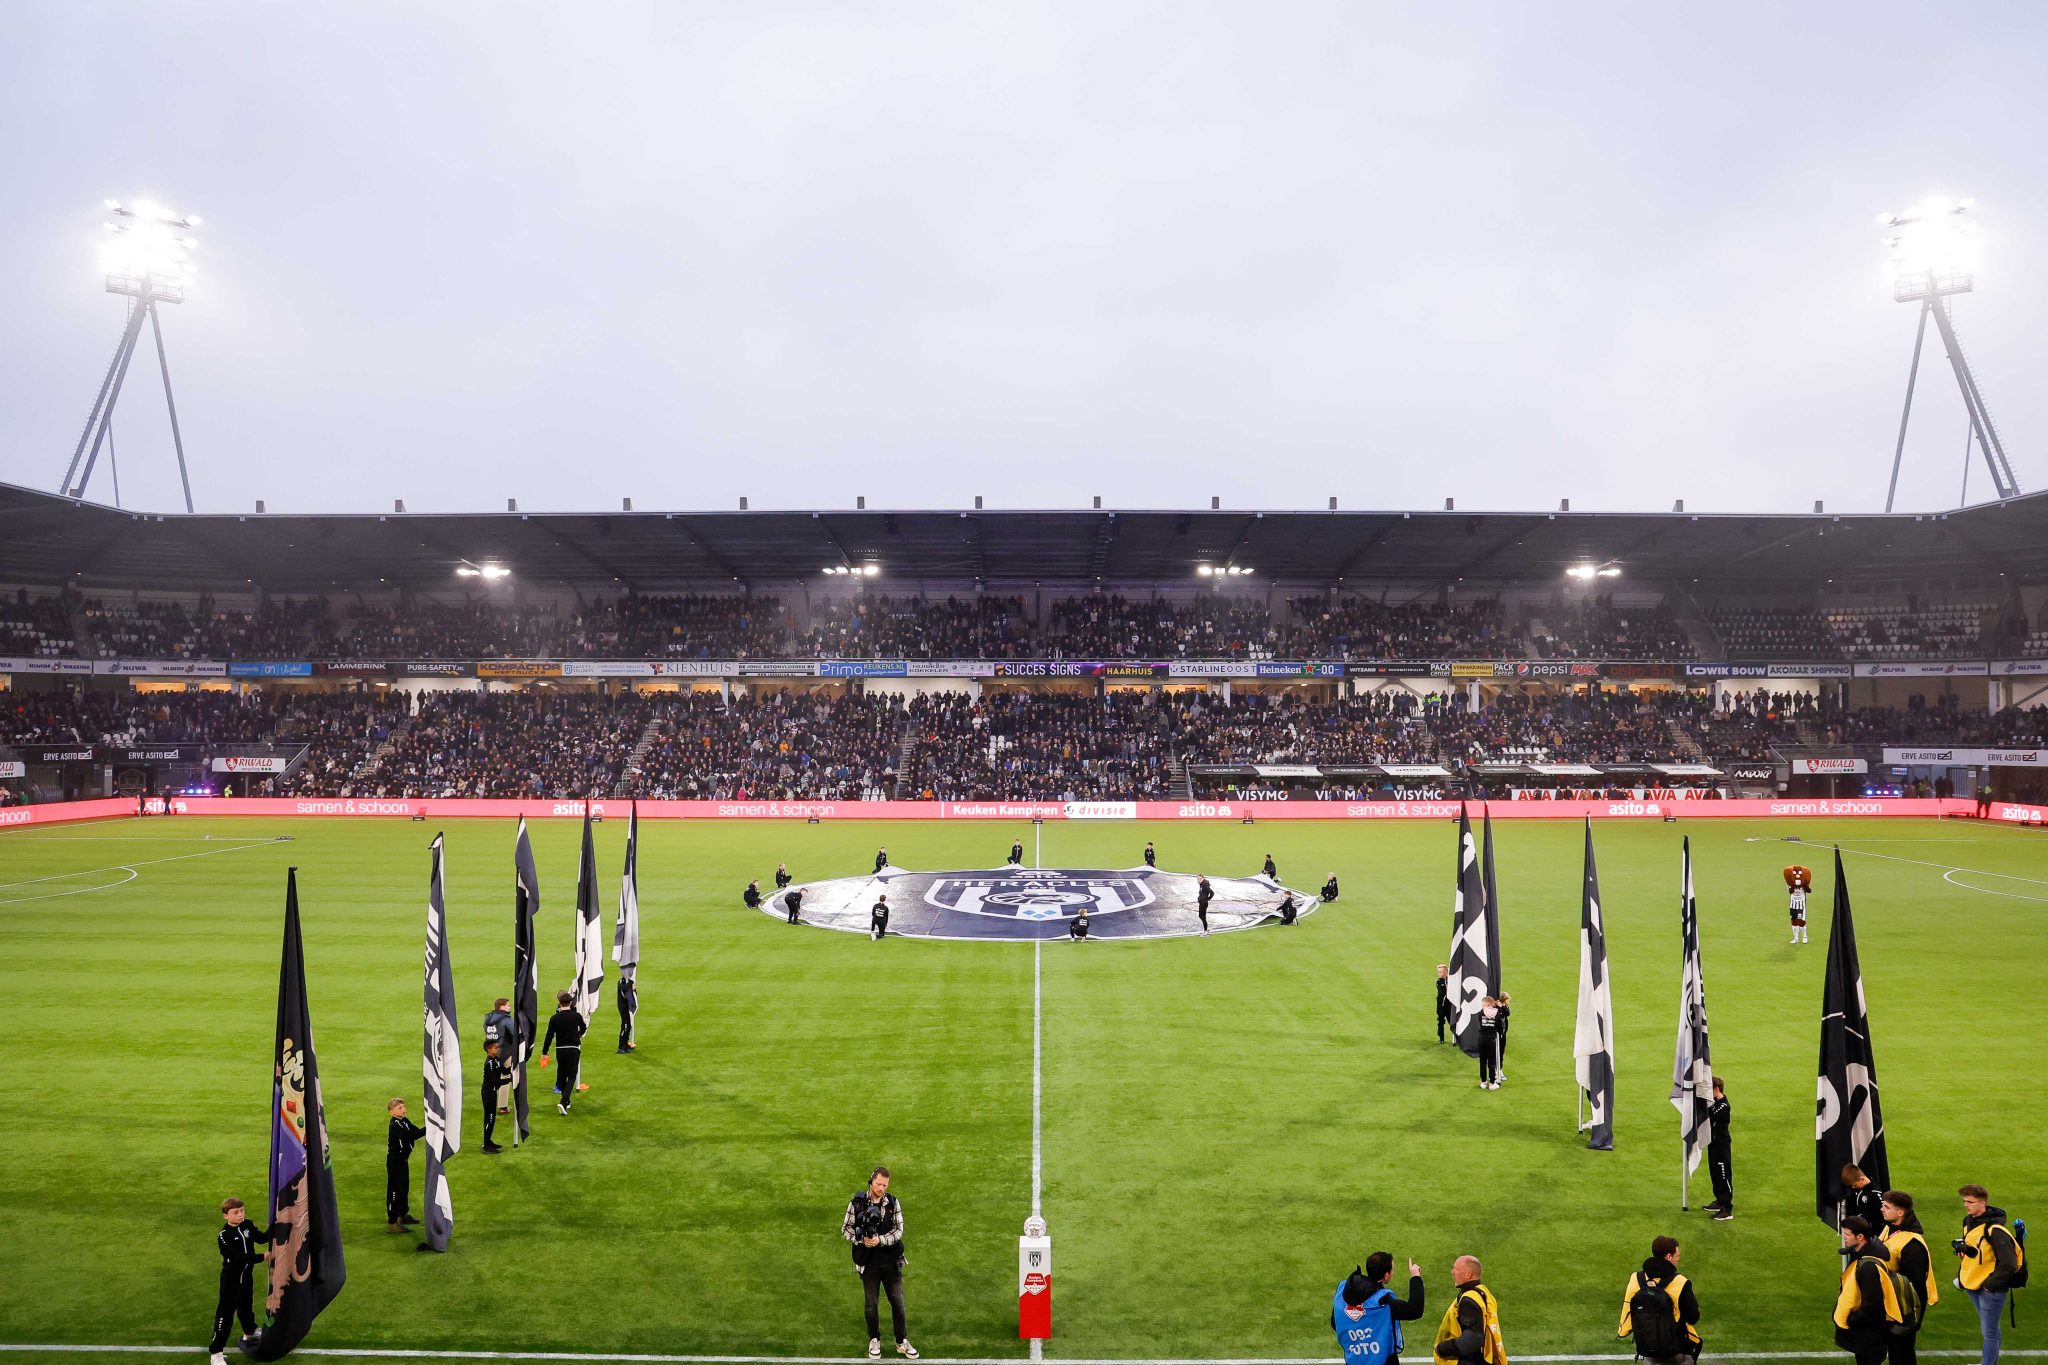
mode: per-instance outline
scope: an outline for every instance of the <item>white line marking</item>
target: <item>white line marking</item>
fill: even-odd
[[[1846,854],[1869,857],[1938,869],[1947,872],[1963,872],[1976,875],[2023,882],[2036,885],[2048,886],[2048,881],[1915,859],[1845,847],[1840,850]],[[1802,839],[1797,841],[1806,846],[1822,850],[1826,845]],[[1978,890],[1983,888],[1964,888]]]
[[[0,899],[0,907],[31,903],[118,888],[139,878],[139,872],[131,868],[101,869],[99,871],[124,871],[127,875],[119,881],[38,895]]]
[[[9,889],[121,870],[133,870],[140,867],[241,851],[252,848],[269,846],[283,841],[282,836],[257,842],[149,860],[140,860],[130,863],[47,876],[0,884],[0,890]]]
[[[2000,876],[2004,874],[1988,874],[1972,873],[1967,869],[1951,869],[1943,874],[1943,880],[1959,888],[1984,893],[2039,902],[2048,902],[2048,897],[2027,895],[2023,893],[2000,891],[1995,889],[1978,887],[1955,881],[1954,876],[1959,871],[1971,875],[1989,875]],[[2015,880],[2031,880],[2022,878],[2011,878]]]
[[[866,1356],[827,1356],[715,1355],[531,1351],[300,1348],[294,1355],[347,1359],[552,1361],[599,1365],[609,1362],[653,1363],[657,1365],[865,1365]],[[1260,1358],[1256,1357],[1197,1358],[1055,1357],[1052,1365],[1338,1365],[1339,1357]],[[0,1353],[192,1355],[191,1346],[154,1345],[0,1344]],[[1840,1360],[1841,1351],[1788,1351],[1780,1352],[1708,1352],[1701,1361]],[[1627,1353],[1517,1355],[1520,1361],[1551,1363],[1592,1362],[1632,1362],[1637,1358]],[[1017,1357],[923,1357],[931,1365],[1020,1365]],[[1975,1350],[1919,1351],[1921,1357],[1975,1359],[1981,1354]],[[2022,1358],[2048,1357],[2048,1349],[2003,1350],[2003,1356]]]
[[[1031,1152],[1031,1213],[1033,1217],[1041,1216],[1042,1184],[1042,996],[1041,983],[1042,941],[1034,940],[1033,1017],[1032,1133]]]

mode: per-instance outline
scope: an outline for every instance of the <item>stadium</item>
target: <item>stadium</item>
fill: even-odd
[[[156,401],[127,360],[190,281],[163,259],[108,269],[129,324],[61,481],[25,457],[0,485],[0,959],[15,1015],[0,1109],[0,1357],[648,1361],[765,1365],[907,1356],[943,1365],[1378,1365],[1382,1358],[1632,1362],[1641,1344],[1615,1328],[1654,1238],[1677,1237],[1699,1310],[1692,1360],[1988,1358],[1981,1298],[2011,1357],[2048,1355],[2026,1292],[1987,1290],[1955,1190],[1981,1186],[2012,1224],[2048,1207],[2048,1101],[2032,1046],[2048,1023],[2048,494],[2023,491],[1951,328],[1952,268],[1897,265],[1890,282],[1946,343],[1989,499],[1914,511],[1739,491],[1713,511],[1374,505],[1366,470],[1291,509],[1168,485],[1158,500],[1039,498],[1027,468],[990,465],[991,497],[728,498],[729,505],[439,510],[288,510],[216,486],[195,505],[161,329],[155,335],[183,499],[141,504],[113,484],[113,415]],[[1893,1333],[1842,1240],[1860,1198],[1843,1165],[1918,1200],[1933,1293]],[[1346,1277],[1379,1251],[1418,1265],[1423,1302],[1400,1343],[1344,1354]],[[908,1328],[877,1295],[862,1187],[887,1170]],[[1499,1319],[1461,1347],[1471,1269]],[[198,222],[134,204],[111,208],[123,233]],[[235,1243],[238,1198],[268,1247]],[[1914,352],[1923,409],[1939,375]]]

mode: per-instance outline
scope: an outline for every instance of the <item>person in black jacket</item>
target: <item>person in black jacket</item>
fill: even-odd
[[[778,891],[785,889],[793,879],[786,867],[786,863],[779,863],[774,876],[775,885]]]
[[[560,1060],[556,1088],[559,1094],[558,1113],[569,1115],[576,1091],[580,1067],[581,1041],[588,1026],[574,1007],[574,995],[568,991],[560,991],[557,997],[559,1009],[551,1016],[541,1048],[543,1067],[549,1065],[549,1054],[553,1053]]]
[[[886,894],[882,894],[871,908],[871,940],[879,941],[886,935],[890,914]]]
[[[1883,1193],[1857,1165],[1850,1163],[1843,1166],[1840,1174],[1844,1189],[1843,1214],[1861,1217],[1875,1230],[1881,1230],[1886,1226],[1882,1211]]]
[[[886,847],[879,848],[875,856],[874,871],[879,874],[888,864],[888,856]]]
[[[1291,926],[1297,923],[1298,917],[1298,903],[1291,893],[1284,896],[1283,900],[1277,908],[1277,913],[1281,924]]]
[[[503,1058],[501,1045],[494,1041],[487,1044],[481,1095],[484,1117],[484,1138],[481,1150],[488,1155],[503,1150],[494,1140],[495,1125],[499,1114],[497,1101],[501,1092],[511,1085],[511,1068]]]
[[[1461,1254],[1453,1265],[1454,1301],[1438,1334],[1442,1337],[1453,1322],[1458,1331],[1435,1344],[1434,1354],[1437,1359],[1459,1362],[1463,1365],[1485,1365],[1489,1358],[1488,1347],[1489,1333],[1485,1305],[1492,1299],[1491,1291],[1483,1285],[1481,1263],[1477,1257]]]
[[[615,989],[615,1000],[620,1019],[620,1027],[616,1052],[629,1055],[637,1049],[636,1020],[638,1006],[637,983],[633,974],[622,973]]]
[[[782,900],[786,913],[788,925],[797,925],[800,921],[800,911],[805,890],[802,886],[791,889],[783,895]]]
[[[260,1230],[246,1221],[245,1204],[238,1198],[227,1198],[220,1207],[225,1221],[216,1238],[221,1260],[218,1295],[213,1336],[209,1348],[213,1365],[222,1365],[231,1325],[238,1317],[244,1337],[254,1331],[256,1326],[252,1311],[253,1267],[264,1263],[266,1256],[254,1250],[257,1243],[269,1243],[277,1229]]]
[[[1339,898],[1339,887],[1337,875],[1332,871],[1320,891],[1320,899],[1325,904],[1331,903]]]
[[[1265,857],[1263,865],[1263,875],[1270,879],[1277,879],[1277,868],[1272,855],[1268,853]]]
[[[409,1213],[409,1159],[415,1143],[425,1135],[425,1129],[410,1122],[406,1115],[406,1101],[395,1097],[387,1103],[387,1112],[390,1116],[387,1137],[387,1193],[386,1204],[388,1231],[397,1232],[420,1221]]]
[[[1979,1316],[1983,1361],[1995,1361],[2002,1346],[2002,1318],[2009,1293],[2020,1272],[2018,1244],[2004,1210],[1989,1203],[1986,1187],[1973,1183],[1959,1188],[1964,1214],[1962,1237],[1951,1242],[1951,1248],[1960,1259],[1956,1283],[1967,1292]]]
[[[1446,1042],[1446,1027],[1454,1022],[1455,1018],[1448,996],[1448,964],[1439,964],[1437,969],[1436,988],[1436,1021],[1439,1044]]]
[[[1346,1304],[1356,1306],[1364,1303],[1374,1294],[1389,1287],[1395,1261],[1390,1252],[1377,1251],[1369,1255],[1361,1268],[1355,1270],[1345,1281],[1343,1297]],[[1411,1259],[1408,1263],[1409,1281],[1406,1300],[1389,1295],[1386,1305],[1392,1320],[1398,1322],[1419,1320],[1424,1312],[1425,1291],[1420,1266]],[[1345,1326],[1338,1318],[1338,1310],[1332,1306],[1330,1325],[1338,1334],[1341,1343]],[[1398,1365],[1400,1353],[1391,1351],[1383,1359],[1386,1365]]]
[[[1712,1077],[1712,1098],[1708,1111],[1710,1129],[1707,1154],[1714,1199],[1707,1207],[1718,1222],[1734,1218],[1732,1168],[1731,1108],[1726,1096],[1722,1078]]]
[[[1882,1245],[1872,1237],[1874,1230],[1860,1215],[1843,1218],[1841,1227],[1843,1254],[1848,1262],[1843,1272],[1841,1290],[1833,1315],[1836,1345],[1854,1356],[1857,1365],[1879,1365],[1887,1359],[1892,1335],[1886,1311],[1887,1278],[1883,1273],[1885,1262]]]
[[[1498,1077],[1498,1057],[1501,1025],[1499,1003],[1495,996],[1484,996],[1477,1023],[1478,1033],[1478,1058],[1480,1074],[1480,1088],[1490,1090],[1500,1089]]]
[[[1505,1081],[1505,1055],[1509,1039],[1511,1020],[1510,994],[1503,990],[1497,997],[1498,1011],[1498,1031],[1495,1076],[1496,1081]]]
[[[1021,841],[1013,840],[1008,859],[1008,865],[1015,866],[1022,865],[1023,849]]]
[[[762,894],[759,887],[758,878],[750,881],[748,885],[743,892],[743,903],[747,909],[758,910],[762,904]]]
[[[1156,857],[1156,850],[1152,841],[1147,841],[1144,849],[1143,858],[1144,864],[1149,868],[1156,868],[1157,864]]]
[[[868,1354],[872,1358],[880,1356],[879,1299],[885,1289],[889,1301],[897,1353],[915,1361],[919,1354],[908,1340],[901,1273],[906,1262],[903,1213],[899,1199],[888,1192],[892,1176],[886,1167],[875,1167],[867,1186],[850,1199],[842,1223],[842,1237],[851,1244],[853,1263],[863,1282],[865,1323],[869,1334]]]
[[[1206,875],[1198,877],[1197,912],[1201,927],[1201,933],[1205,936],[1210,932],[1207,917],[1210,905],[1214,898],[1214,890]]]
[[[1695,1325],[1700,1321],[1700,1310],[1691,1281],[1677,1270],[1682,1249],[1676,1238],[1661,1235],[1653,1238],[1651,1254],[1624,1287],[1621,1323],[1617,1335],[1636,1338],[1638,1358],[1656,1361],[1689,1360],[1697,1362],[1701,1349],[1701,1339]],[[1666,1314],[1675,1321],[1683,1348],[1670,1356],[1651,1356],[1641,1344],[1650,1339],[1647,1331],[1638,1329],[1630,1306],[1640,1290],[1659,1290],[1665,1298],[1673,1301],[1673,1311]]]

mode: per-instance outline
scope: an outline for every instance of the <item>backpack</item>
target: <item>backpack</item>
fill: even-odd
[[[2015,1241],[2017,1269],[2009,1288],[2025,1287],[2028,1282],[2028,1270],[2025,1251],[2027,1236],[2027,1227],[2024,1219],[2013,1218],[2010,1229]]]
[[[1686,1353],[1691,1346],[1678,1319],[1676,1302],[1661,1284],[1646,1282],[1637,1277],[1638,1287],[1629,1301],[1631,1332],[1636,1345],[1636,1355],[1652,1359],[1667,1359]]]
[[[1878,1259],[1878,1265],[1882,1274],[1889,1279],[1900,1311],[1900,1319],[1887,1324],[1891,1335],[1908,1336],[1918,1332],[1924,1319],[1925,1307],[1921,1288],[1897,1270]]]

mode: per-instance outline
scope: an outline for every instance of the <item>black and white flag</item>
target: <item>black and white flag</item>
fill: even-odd
[[[527,1070],[539,1033],[539,1004],[535,925],[540,902],[537,872],[524,816],[520,817],[515,846],[515,953],[513,1002],[514,1036],[512,1055],[514,1074],[515,1143],[530,1136]]]
[[[635,1015],[637,1011],[637,965],[639,953],[639,908],[637,884],[637,805],[636,801],[631,808],[618,912],[611,955],[620,970],[615,996],[620,1016],[620,1048],[624,1050],[635,1045]]]
[[[604,961],[605,951],[590,812],[586,802],[577,892],[577,911],[573,921],[575,936],[575,981],[572,989],[576,1009],[587,1026],[598,1007],[605,974]]]
[[[443,836],[437,835],[431,846],[432,858],[425,939],[423,1072],[425,1145],[425,1247],[445,1252],[454,1217],[444,1164],[460,1149],[463,1089],[458,1017],[446,931]]]
[[[1671,1101],[1680,1113],[1684,1154],[1683,1175],[1690,1175],[1704,1157],[1711,1134],[1709,1112],[1712,1102],[1712,1067],[1692,866],[1688,837],[1683,844],[1682,892],[1682,977]]]
[[[1581,1127],[1590,1132],[1589,1147],[1599,1151],[1613,1149],[1614,1069],[1613,1016],[1603,915],[1589,818],[1586,823],[1579,965],[1579,985],[1574,1045],[1577,1082],[1590,1107],[1590,1120]]]
[[[1478,850],[1466,810],[1460,806],[1458,879],[1454,895],[1454,934],[1447,960],[1448,974],[1446,998],[1454,1013],[1457,1044],[1469,1055],[1478,1056],[1482,1035],[1479,1025],[1483,998],[1497,993],[1498,966],[1491,956],[1497,941],[1497,928],[1491,927]]]
[[[1880,1191],[1891,1188],[1877,1080],[1849,896],[1839,848],[1835,855],[1835,897],[1828,949],[1818,1070],[1816,1132],[1817,1215],[1832,1227],[1838,1227],[1846,1192],[1840,1174],[1844,1164],[1855,1164]]]

